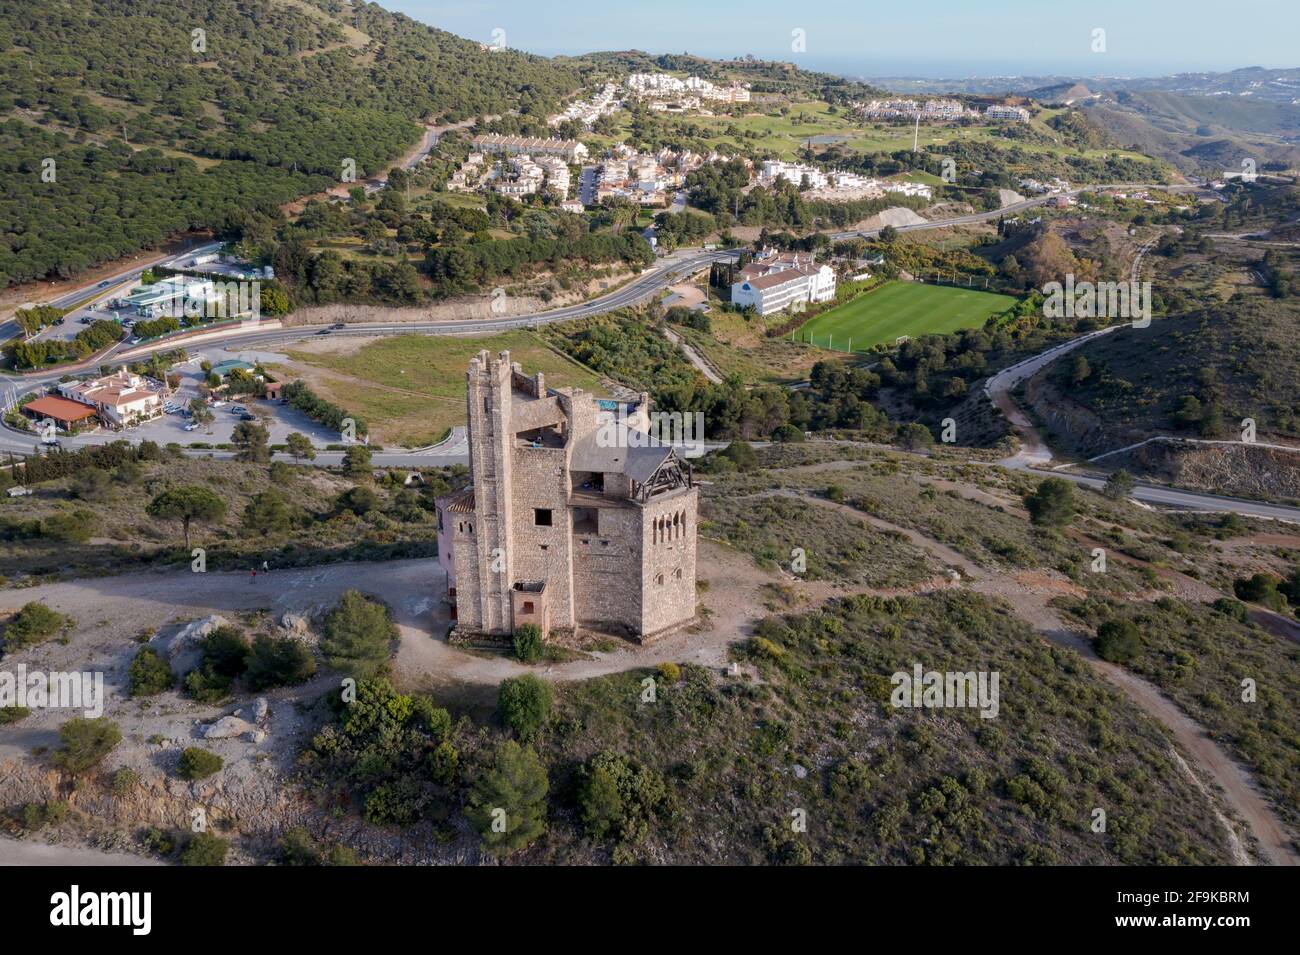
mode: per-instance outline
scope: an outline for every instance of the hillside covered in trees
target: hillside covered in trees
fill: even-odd
[[[41,4],[6,4],[0,11],[0,287],[50,276],[64,277],[154,244],[183,229],[210,227],[222,234],[238,232],[243,217],[340,182],[346,160],[354,161],[358,179],[377,172],[419,140],[418,120],[454,120],[507,112],[541,116],[580,84],[577,70],[514,51],[496,52],[373,5],[331,0],[59,0]]]

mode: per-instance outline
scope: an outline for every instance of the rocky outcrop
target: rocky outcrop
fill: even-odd
[[[1247,445],[1208,445],[1180,442],[1152,442],[1125,454],[1106,458],[1105,463],[1111,467],[1121,467],[1137,475],[1152,477],[1180,487],[1246,498],[1262,499],[1279,502],[1300,500],[1300,453]]]
[[[185,623],[175,634],[159,638],[155,646],[162,657],[170,662],[174,673],[183,673],[191,669],[199,663],[200,644],[203,639],[219,628],[228,624],[227,620],[218,614]]]

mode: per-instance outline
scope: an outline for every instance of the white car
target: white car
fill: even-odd
[[[183,429],[187,432],[191,432],[197,430],[200,426],[196,423],[192,422],[185,425]]]

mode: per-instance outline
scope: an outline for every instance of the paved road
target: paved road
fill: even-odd
[[[654,267],[618,290],[584,303],[527,315],[469,321],[360,324],[330,333],[338,335],[457,334],[486,334],[501,330],[542,325],[591,316],[634,304],[718,261],[724,261],[738,254],[731,250],[702,251],[681,250],[659,260]],[[1300,522],[1300,509],[1143,485],[1132,496],[1151,503],[1209,511],[1223,511]],[[467,462],[468,458],[463,441],[450,441],[445,448],[375,453],[374,459],[377,465],[414,467]],[[204,344],[218,347],[229,340],[245,347],[281,344],[319,333],[319,327],[304,326],[263,332],[237,333]],[[1000,382],[1003,395],[1019,381],[1087,339],[1086,335],[1002,371],[989,383]],[[898,231],[918,231],[979,222],[1049,202],[1054,196],[1040,196],[993,211],[898,227]],[[50,383],[66,373],[66,368],[36,376],[24,376],[20,381],[0,376],[0,389],[17,385],[25,391]],[[30,454],[35,439],[0,427],[0,449]],[[1162,188],[1178,191],[1193,191],[1197,186],[1164,186],[1157,184],[1118,184],[1071,189],[1070,195],[1106,188]],[[148,354],[153,348],[125,349],[101,360],[105,363],[121,363]],[[340,464],[342,452],[318,452],[317,465]],[[1062,472],[1061,477],[1088,486],[1100,486],[1101,480]],[[835,238],[878,234],[874,232],[850,231],[830,234]],[[84,289],[63,297],[59,301],[75,301],[88,291]],[[233,457],[232,452],[195,452],[219,458]],[[199,249],[192,249],[180,256],[162,257],[155,264],[193,254]],[[1025,467],[1037,460],[1007,461],[1010,466]],[[109,281],[123,280],[140,270],[138,266]],[[66,438],[65,447],[86,443],[86,439]],[[1104,334],[1114,330],[1113,326],[1090,335]]]
[[[1030,209],[1050,202],[1062,196],[1076,197],[1084,193],[1110,189],[1156,189],[1174,192],[1198,192],[1202,187],[1194,185],[1129,183],[1082,186],[1068,191],[1038,196],[1009,204],[996,210],[894,227],[898,233],[930,230],[990,221],[1006,215]],[[881,230],[849,230],[827,233],[832,240],[840,240],[858,237],[873,237],[879,235]]]

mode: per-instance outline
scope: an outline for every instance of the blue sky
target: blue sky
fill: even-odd
[[[812,68],[868,75],[954,76],[1064,73],[1084,75],[1140,76],[1252,66],[1300,67],[1300,2],[1296,0],[1087,0],[925,0],[921,2],[745,0],[724,3],[690,0],[379,0],[381,5],[466,37],[491,42],[494,28],[505,30],[506,45],[548,55],[634,48],[656,53],[685,51],[706,56],[745,55],[790,60]],[[1091,52],[1094,28],[1105,29],[1106,52]],[[791,51],[793,30],[804,30],[807,52]]]

